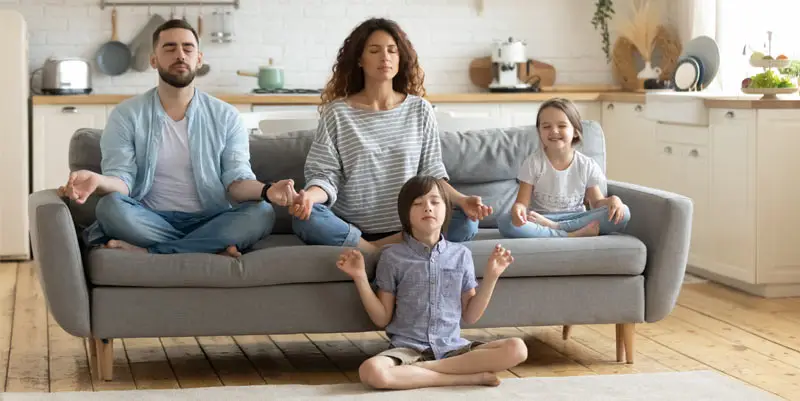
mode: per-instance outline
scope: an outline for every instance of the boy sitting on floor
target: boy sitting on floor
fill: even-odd
[[[416,176],[405,183],[398,196],[398,210],[403,229],[403,242],[384,247],[378,263],[376,274],[377,296],[369,284],[362,254],[357,250],[343,251],[336,266],[353,278],[367,313],[377,326],[384,327],[391,340],[391,348],[365,361],[359,368],[360,380],[368,386],[379,389],[410,389],[423,387],[465,385],[500,385],[495,373],[515,366],[527,359],[527,347],[520,338],[509,338],[486,343],[469,341],[460,337],[460,319],[472,325],[481,317],[487,307],[498,278],[514,259],[499,243],[489,258],[481,286],[476,282],[471,251],[462,244],[445,241],[442,231],[449,221],[451,204],[439,182],[434,177]]]

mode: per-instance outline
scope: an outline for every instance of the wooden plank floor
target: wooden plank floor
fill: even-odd
[[[30,263],[2,263],[0,267],[0,391],[16,392],[39,391],[88,391],[206,387],[211,386],[267,384],[316,384],[358,382],[358,364],[388,346],[387,338],[383,332],[220,337],[132,339],[115,342],[115,381],[97,382],[91,372],[95,365],[89,362],[85,340],[68,335],[50,317],[35,271]],[[755,297],[712,283],[684,284],[678,304],[670,316],[657,323],[636,325],[636,362],[632,365],[615,363],[614,325],[574,326],[570,340],[562,341],[559,327],[517,327],[464,331],[464,337],[483,340],[513,336],[523,337],[530,348],[528,361],[499,375],[506,377],[599,375],[698,370],[715,370],[748,384],[789,399],[800,400],[800,298],[766,299]]]

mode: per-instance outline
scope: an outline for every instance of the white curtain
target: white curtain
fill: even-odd
[[[685,43],[695,37],[703,35],[708,36],[715,40],[717,33],[716,24],[717,0],[674,0],[670,2],[673,7],[675,7],[674,14],[676,18],[675,22],[681,42]]]

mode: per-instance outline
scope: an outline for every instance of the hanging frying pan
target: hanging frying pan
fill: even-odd
[[[112,9],[112,36],[111,41],[107,42],[101,46],[96,55],[97,66],[102,73],[113,76],[124,74],[129,69],[132,57],[131,49],[125,44],[118,40],[116,23],[117,19],[116,8]]]

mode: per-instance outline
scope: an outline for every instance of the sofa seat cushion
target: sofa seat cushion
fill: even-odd
[[[96,285],[113,286],[156,287],[190,287],[211,288],[252,287],[296,283],[345,281],[350,278],[339,270],[335,265],[342,248],[327,246],[307,246],[293,234],[272,235],[256,244],[250,252],[237,259],[214,254],[151,254],[98,248],[90,252],[88,264],[91,282]],[[366,258],[369,273],[374,274],[374,267],[377,262],[377,255],[371,255]]]
[[[297,283],[350,281],[350,278],[336,268],[335,263],[342,249],[338,247],[304,245],[295,235],[272,235],[254,245],[254,250],[237,259],[213,254],[188,254],[158,255],[106,249],[96,249],[90,252],[88,259],[89,276],[92,283],[99,286],[230,288],[232,287],[251,287]],[[625,235],[613,235],[590,238],[548,239],[502,239],[495,229],[482,229],[474,241],[464,244],[472,250],[477,277],[482,277],[486,262],[495,245],[499,242],[512,251],[515,261],[504,273],[504,277],[534,277],[590,275],[638,275],[643,272],[646,259],[645,245],[636,238]],[[366,259],[368,276],[373,279],[378,255],[368,255]]]
[[[502,277],[531,277],[595,275],[599,276],[616,275],[639,275],[644,272],[647,256],[646,247],[642,241],[635,237],[623,234],[616,234],[585,238],[548,238],[526,239],[503,239],[496,229],[481,229],[477,236],[470,242],[465,244],[472,252],[477,277],[482,277],[487,261],[495,246],[499,243],[512,252],[514,263],[506,269]]]

